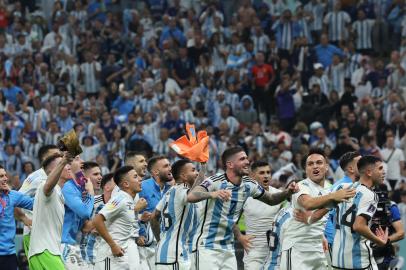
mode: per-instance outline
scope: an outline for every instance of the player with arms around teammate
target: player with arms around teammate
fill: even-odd
[[[360,176],[359,185],[356,186],[356,194],[354,198],[337,206],[335,215],[336,221],[336,231],[333,244],[332,261],[333,268],[338,269],[378,269],[372,254],[372,250],[370,246],[370,241],[379,246],[389,245],[388,234],[388,230],[384,231],[379,227],[374,235],[369,226],[372,217],[377,209],[378,199],[375,193],[371,190],[374,186],[378,186],[383,183],[385,175],[383,164],[380,158],[368,155],[363,157],[358,161],[357,165]],[[337,190],[343,188],[344,184],[337,187]]]
[[[327,219],[325,215],[329,211],[323,208],[332,205],[336,202],[340,202],[355,195],[355,191],[351,189],[344,189],[330,194],[325,178],[329,166],[323,150],[315,148],[310,150],[305,161],[305,169],[307,178],[298,183],[299,188],[299,192],[292,196],[292,206],[294,210],[306,211],[320,209],[312,212],[309,218],[309,222],[304,223],[295,219],[291,220],[284,233],[281,250],[282,250],[280,266],[280,270],[323,270],[327,269],[327,261],[323,251],[322,238],[325,223]]]
[[[197,204],[187,203],[187,195],[190,188],[197,182],[198,172],[192,162],[186,159],[182,159],[175,162],[172,166],[172,173],[175,180],[175,185],[169,189],[158,204],[151,220],[151,224],[155,237],[158,241],[155,262],[157,270],[170,269],[190,269],[191,265],[191,256],[189,246],[190,241],[189,237],[196,233],[198,224]]]
[[[269,248],[267,238],[268,231],[269,231],[279,210],[283,207],[279,204],[270,206],[258,200],[249,197],[243,207],[246,226],[246,232],[248,237],[252,237],[250,240],[249,246],[244,245],[245,252],[243,260],[245,269],[258,270],[262,267],[269,253]],[[251,177],[266,191],[272,193],[279,193],[279,190],[270,186],[271,174],[271,170],[270,165],[266,162],[258,161],[251,164]],[[241,236],[236,239],[243,243],[245,242],[240,240]]]
[[[248,176],[250,170],[248,157],[242,147],[236,146],[225,150],[222,156],[222,160],[225,173],[212,176],[208,178],[201,184],[195,187],[188,193],[188,202],[197,202],[206,200],[203,212],[200,216],[201,230],[197,239],[197,268],[214,270],[219,269],[223,270],[228,269],[233,270],[237,269],[237,264],[234,252],[234,244],[233,227],[240,216],[243,209],[244,204],[249,197],[260,200],[265,203],[271,205],[276,205],[282,202],[293,193],[297,191],[297,187],[294,182],[285,191],[277,193],[272,193],[265,191],[262,187],[252,180]],[[216,191],[223,191],[217,194]]]
[[[134,222],[135,216],[134,206],[135,207],[134,199],[137,193],[141,192],[141,186],[140,179],[133,167],[129,166],[123,166],[116,171],[114,175],[114,181],[120,189],[100,211],[94,218],[93,221],[95,228],[104,241],[100,241],[96,247],[97,252],[97,256],[95,260],[95,270],[103,270],[107,269],[114,270],[126,270],[130,269],[129,260],[129,256],[134,253],[130,248],[129,241],[132,239],[135,244],[135,236],[136,230]]]

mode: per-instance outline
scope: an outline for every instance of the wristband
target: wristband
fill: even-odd
[[[312,224],[311,221],[311,214],[307,219],[307,224],[310,224],[308,225]]]

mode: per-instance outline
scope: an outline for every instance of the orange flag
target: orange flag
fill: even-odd
[[[207,162],[209,158],[209,138],[206,131],[200,131],[196,134],[195,126],[188,123],[186,125],[186,133],[188,134],[183,136],[168,145],[178,154],[193,161],[202,162]]]

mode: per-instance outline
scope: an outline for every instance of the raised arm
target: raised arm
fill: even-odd
[[[200,170],[198,175],[192,187],[192,189],[197,186],[201,184],[205,178],[205,175],[207,171],[207,163],[201,163],[201,170]]]
[[[48,176],[43,191],[46,197],[50,196],[54,188],[57,184],[59,180],[63,170],[65,167],[73,158],[66,152],[63,157],[57,165],[50,173]]]

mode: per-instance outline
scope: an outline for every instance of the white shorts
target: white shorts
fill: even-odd
[[[280,270],[324,270],[328,269],[328,264],[324,252],[310,251],[306,251],[300,250],[294,247],[291,248],[283,251],[282,250],[280,266]]]
[[[132,270],[139,270],[143,269],[140,262],[140,257],[138,247],[136,243],[134,238],[130,238],[128,243],[127,252],[126,256],[128,257],[129,269]]]
[[[197,266],[196,270],[237,270],[237,261],[233,250],[214,250],[201,248],[197,251],[196,258],[196,266]]]
[[[260,248],[253,248],[247,253],[244,252],[243,263],[244,261],[244,269],[255,270],[261,270],[270,252],[269,247],[262,247]]]
[[[155,244],[148,247],[144,247],[140,246],[138,248],[140,259],[141,269],[144,270],[154,270],[155,268],[155,249],[156,245]]]
[[[129,264],[128,262],[128,258],[125,254],[125,256],[119,257],[107,257],[102,261],[100,261],[95,263],[94,270],[130,270]]]
[[[160,264],[156,264],[155,267],[156,270],[190,270],[191,268],[191,261],[188,261],[180,260],[177,263],[173,264],[166,264],[168,265]]]
[[[86,255],[81,253],[80,244],[76,245],[64,244],[64,242],[61,246],[62,250],[62,259],[64,263],[65,269],[70,270],[88,270],[93,269],[93,265],[88,263],[86,260]]]

